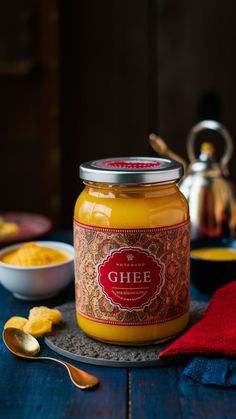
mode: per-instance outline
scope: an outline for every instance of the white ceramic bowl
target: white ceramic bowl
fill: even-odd
[[[0,282],[5,288],[12,292],[15,297],[27,300],[37,300],[49,298],[55,295],[65,287],[73,279],[74,271],[74,250],[73,246],[62,242],[44,241],[36,241],[35,243],[41,246],[54,248],[62,251],[68,255],[68,260],[60,263],[47,265],[24,267],[7,264],[1,261],[4,255],[15,250],[25,243],[19,243],[15,245],[8,246],[0,250]]]

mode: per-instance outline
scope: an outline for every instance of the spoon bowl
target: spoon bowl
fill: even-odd
[[[69,374],[70,378],[74,385],[75,385],[81,389],[86,389],[91,388],[99,384],[98,378],[80,369],[73,366],[65,361],[50,357],[39,356],[35,357],[40,351],[40,345],[36,338],[29,334],[19,329],[11,327],[4,329],[2,336],[5,344],[9,351],[15,355],[19,357],[28,359],[33,360],[51,360],[56,362],[65,366]]]
[[[25,358],[34,357],[40,350],[40,346],[38,341],[31,335],[16,328],[8,328],[4,330],[3,334],[3,338],[4,342],[7,347],[14,355]]]

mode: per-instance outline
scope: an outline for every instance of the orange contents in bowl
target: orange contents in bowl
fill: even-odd
[[[7,264],[18,266],[35,266],[48,265],[63,262],[68,259],[68,255],[57,249],[48,247],[40,246],[33,242],[29,242],[21,246],[15,250],[7,254],[2,257],[1,261]]]
[[[191,256],[196,257],[200,259],[215,261],[234,260],[236,260],[236,249],[224,247],[211,247],[207,248],[201,248],[192,250],[191,252]]]

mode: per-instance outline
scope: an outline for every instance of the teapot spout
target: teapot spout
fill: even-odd
[[[164,140],[160,137],[153,133],[149,134],[149,140],[150,144],[154,151],[158,153],[158,155],[165,157],[168,157],[179,162],[183,165],[184,169],[184,173],[186,176],[188,166],[187,162],[177,154],[168,148],[168,146]]]

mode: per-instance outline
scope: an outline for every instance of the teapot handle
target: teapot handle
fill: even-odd
[[[220,161],[222,167],[225,167],[228,163],[233,153],[233,143],[232,138],[225,126],[218,122],[213,120],[203,120],[198,123],[191,129],[187,138],[187,150],[188,156],[191,162],[195,162],[197,159],[195,155],[194,148],[194,143],[197,137],[202,131],[207,130],[216,131],[221,135],[225,142],[225,150],[222,157]]]

